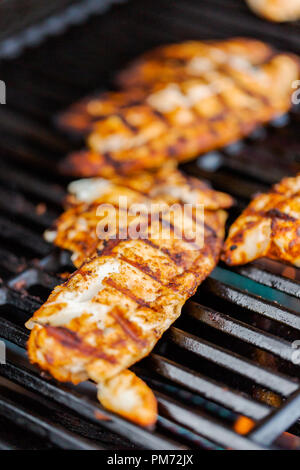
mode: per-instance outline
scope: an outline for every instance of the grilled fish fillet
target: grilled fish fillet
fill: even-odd
[[[172,204],[177,201],[188,204],[203,204],[206,209],[215,210],[220,208],[225,209],[231,207],[233,203],[233,198],[228,194],[214,190],[208,183],[204,181],[186,174],[177,169],[172,162],[170,162],[155,172],[142,172],[132,176],[116,176],[110,180],[97,177],[93,178],[89,178],[73,181],[68,187],[69,194],[65,202],[67,207],[83,202],[92,202],[102,197],[107,193],[111,193],[112,187],[115,185],[134,190],[146,196],[152,197],[163,197],[165,201]]]
[[[143,55],[132,63],[117,76],[117,82],[124,90],[117,92],[95,93],[94,96],[88,97],[74,104],[65,112],[59,115],[57,121],[58,125],[72,133],[86,133],[92,129],[93,122],[108,116],[118,114],[120,110],[138,105],[157,84],[176,82],[191,78],[201,77],[204,73],[230,62],[232,66],[239,61],[247,65],[251,64],[255,66],[267,62],[275,52],[266,44],[257,40],[242,38],[236,38],[223,41],[192,41],[160,47]]]
[[[254,198],[247,208],[233,224],[230,229],[228,237],[225,243],[222,258],[228,265],[234,265],[247,263],[261,257],[267,257],[289,263],[290,263],[300,268],[300,174],[294,177],[285,178],[279,183],[273,186],[270,192],[265,194],[260,194]]]
[[[158,81],[171,82],[176,77],[184,78],[187,76],[199,76],[211,69],[238,60],[254,66],[258,66],[268,61],[275,52],[267,43],[249,38],[244,38],[240,37],[214,41],[189,41],[161,46],[153,50],[146,53],[134,61],[117,76],[117,84],[123,88],[128,88],[148,85]]]
[[[217,210],[205,210],[202,244],[189,237],[178,238],[177,234],[182,225],[177,213],[170,219],[170,232],[164,223],[169,205],[165,203],[165,211],[157,223],[146,218],[147,223],[141,225],[148,238],[130,238],[129,230],[131,218],[122,226],[121,217],[114,231],[105,232],[103,239],[99,239],[98,223],[103,219],[97,213],[97,207],[102,203],[109,203],[111,212],[116,202],[118,215],[124,210],[119,198],[126,195],[129,204],[138,203],[148,205],[152,200],[149,196],[131,188],[108,182],[105,189],[103,179],[101,192],[93,186],[90,195],[81,183],[71,186],[72,196],[68,203],[71,207],[58,220],[55,234],[52,233],[52,240],[56,245],[73,251],[75,265],[80,267],[64,284],[55,288],[46,302],[27,323],[27,327],[32,329],[28,344],[28,352],[30,360],[49,372],[58,380],[77,383],[89,378],[98,384],[98,398],[104,406],[142,425],[154,424],[156,417],[156,401],[150,389],[127,368],[150,353],[159,338],[180,314],[182,306],[216,265],[222,244],[226,214],[222,209],[217,209],[218,199],[220,207],[229,205],[229,200],[220,193],[210,197],[211,204]],[[184,216],[192,226],[199,222],[193,210]],[[182,199],[187,191],[183,183]],[[201,189],[191,189],[200,192],[197,199],[201,200]],[[163,201],[161,194],[155,201]],[[170,199],[175,201],[175,193]],[[92,258],[82,264],[88,257]]]
[[[147,230],[148,216],[147,211],[152,203],[157,204],[157,210],[161,211],[161,204],[167,204],[167,208],[177,203],[190,205],[192,207],[201,206],[205,207],[205,217],[212,226],[213,231],[217,229],[219,217],[218,210],[229,208],[233,203],[232,197],[224,193],[213,190],[209,185],[195,178],[186,175],[176,169],[164,168],[155,173],[145,173],[135,177],[119,178],[109,181],[101,178],[83,179],[75,181],[68,186],[70,194],[66,201],[67,210],[60,216],[52,228],[46,231],[45,237],[49,242],[53,242],[61,248],[69,250],[73,253],[72,260],[76,267],[80,267],[83,262],[102,250],[106,243],[106,237],[115,237],[126,236],[129,229],[137,224],[137,217],[135,213],[131,213],[128,208],[137,205],[141,205],[141,209],[145,208],[145,216],[142,212],[138,216],[142,226]],[[103,232],[108,223],[112,230],[104,237]],[[153,236],[158,238],[157,232],[160,228],[152,226]],[[172,249],[172,242],[169,248],[167,239],[161,241],[167,249]],[[187,215],[183,222],[188,226],[190,214]],[[112,222],[116,216],[118,223],[116,227]],[[100,205],[105,205],[103,212],[98,210]],[[124,211],[128,217],[123,220]],[[154,237],[153,243],[157,244]]]
[[[246,0],[249,6],[254,12],[263,17],[271,21],[280,22],[299,20],[300,16],[300,0]]]
[[[195,42],[164,47],[144,58],[127,70],[127,77],[136,77],[139,83],[133,84],[129,81],[128,86],[136,85],[121,92],[108,94],[77,106],[63,116],[64,124],[74,130],[73,121],[80,121],[81,130],[88,132],[87,141],[89,149],[72,154],[62,161],[60,167],[62,172],[82,176],[102,176],[110,178],[117,174],[123,175],[159,167],[168,161],[180,162],[188,160],[206,151],[226,145],[248,134],[259,125],[287,111],[291,105],[292,84],[299,76],[299,59],[289,54],[276,54],[263,44],[240,39],[219,45]],[[173,76],[171,82],[164,79],[164,68],[171,69]],[[155,69],[154,77],[150,79],[146,71],[150,67]],[[227,50],[236,52],[230,55]],[[244,46],[249,43],[249,50]]]

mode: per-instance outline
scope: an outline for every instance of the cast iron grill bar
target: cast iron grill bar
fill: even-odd
[[[164,417],[159,415],[158,418],[158,424],[165,430],[169,432],[174,433],[174,427],[176,427],[176,434],[184,439],[186,439],[188,435],[188,440],[192,443],[193,447],[198,446],[204,449],[213,450],[224,450],[223,448],[206,439],[202,437],[198,434],[196,434],[182,426]]]
[[[218,312],[195,302],[189,302],[186,307],[185,312],[190,316],[195,319],[220,331],[225,332],[237,338],[274,354],[285,360],[290,361],[293,352],[292,343],[268,333],[262,331],[257,328],[235,319],[226,314]]]
[[[1,216],[0,217],[0,235],[1,237],[20,244],[22,247],[27,248],[38,255],[43,256],[47,254],[51,250],[51,246],[39,236],[30,230]]]
[[[4,131],[12,134],[15,136],[26,137],[45,145],[50,151],[65,153],[70,149],[65,140],[56,135],[54,131],[50,131],[46,128],[34,120],[28,118],[28,116],[23,116],[19,113],[14,112],[6,108],[0,107],[0,113],[1,127]]]
[[[45,208],[45,212],[41,214],[37,212],[37,207],[19,194],[14,192],[0,189],[0,208],[4,209],[5,211],[13,214],[17,216],[23,217],[45,228],[49,227],[58,214],[54,215]]]
[[[33,409],[41,421],[44,416],[52,422],[69,431],[75,436],[80,436],[80,441],[88,439],[87,442],[107,449],[107,445],[114,448],[137,448],[127,440],[116,434],[112,433],[77,414],[59,404],[52,401],[40,394],[27,390],[23,387],[5,378],[0,377],[0,389],[3,396],[17,404],[20,400],[23,408],[29,411]],[[37,425],[37,436],[39,433],[39,428]],[[42,431],[43,434],[43,426]]]
[[[230,286],[227,284],[214,279],[210,277],[205,282],[204,287],[208,292],[212,293],[216,296],[253,312],[258,313],[263,316],[293,328],[300,331],[300,315],[293,311],[278,305],[274,302],[263,299],[254,294],[247,293],[240,289]]]
[[[267,420],[265,419],[259,424],[256,427],[249,435],[255,442],[263,442],[267,445],[273,442],[276,437],[278,436],[277,432],[279,428],[282,429],[282,424],[287,430],[295,421],[295,416],[299,417],[300,399],[300,391],[298,390],[293,393],[279,410],[273,412]]]
[[[230,447],[236,449],[242,448],[247,449],[262,449],[261,445],[252,442],[232,431],[226,428],[215,420],[210,417],[206,417],[205,414],[194,410],[180,403],[180,405],[174,400],[157,391],[155,391],[160,407],[166,415],[185,429],[187,437],[190,429],[194,433],[198,434],[213,442],[226,447]],[[17,367],[9,362],[4,368],[9,370],[4,370],[4,376],[19,383],[29,389],[34,391],[39,390],[32,384],[35,378],[33,373],[29,372],[30,380],[30,385],[17,381],[15,375],[10,374],[12,365],[16,369]],[[100,414],[107,417],[110,421],[102,421],[103,426],[109,425],[109,429],[115,431],[116,429],[116,421],[125,421],[120,418],[104,410],[99,411],[99,406],[94,417]],[[164,447],[169,444],[165,440],[161,442],[160,449],[165,448],[169,449],[171,447]],[[39,392],[45,394],[45,389],[40,387]],[[54,387],[56,391],[62,387]],[[136,428],[140,431],[144,431],[142,428]],[[42,384],[47,387],[48,382]],[[126,437],[131,434],[122,434]],[[23,369],[17,371],[23,373]],[[82,409],[76,411],[81,413]],[[143,438],[142,433],[140,438]],[[86,406],[86,402],[83,404]],[[140,440],[135,442],[141,442]]]
[[[251,162],[250,159],[247,159],[246,163],[240,160],[242,153],[242,149],[237,156],[228,156],[222,151],[222,163],[227,169],[231,169],[235,171],[245,175],[245,177],[253,177],[264,184],[273,184],[281,179],[288,173],[291,173],[291,167],[287,168],[285,172],[281,169],[270,169],[268,160],[265,165],[261,164],[258,168],[256,161]],[[251,148],[249,148],[250,153]]]
[[[299,385],[287,377],[281,374],[272,372],[262,366],[258,366],[253,362],[239,355],[191,334],[183,331],[175,327],[171,327],[166,336],[173,342],[179,346],[195,354],[232,371],[248,378],[256,383],[272,390],[284,396],[288,396],[298,389]]]
[[[204,414],[197,411],[192,411],[188,409],[182,404],[178,405],[175,401],[166,398],[163,394],[156,392],[156,394],[160,407],[165,409],[170,417],[179,424],[186,423],[195,431],[207,438],[222,445],[227,448],[233,448],[237,450],[263,450],[264,447],[259,444],[256,444],[234,432],[221,426],[215,421],[210,418],[208,419]]]
[[[140,14],[144,13],[148,16],[150,24],[155,26],[157,23],[156,17],[162,20],[163,24],[171,23],[171,25],[175,25],[174,32],[177,31],[180,38],[180,31],[187,27],[191,36],[195,35],[199,36],[203,30],[206,31],[207,24],[214,25],[207,34],[211,37],[231,37],[233,28],[236,35],[245,36],[249,35],[268,40],[282,48],[286,47],[298,49],[300,48],[299,34],[289,29],[289,34],[287,38],[287,31],[280,28],[275,28],[266,21],[261,22],[256,18],[248,14],[244,15],[240,14],[236,15],[232,14],[232,9],[229,14],[225,15],[221,9],[217,9],[207,1],[201,3],[201,10],[195,1],[185,2],[184,6],[179,2],[174,2],[171,9],[169,3],[163,0],[160,4],[159,13],[153,11],[153,9],[140,5]],[[196,29],[200,22],[201,26],[201,32]],[[177,10],[176,14],[173,13],[176,8]]]
[[[153,433],[137,426],[101,408],[99,403],[96,404],[86,397],[79,393],[68,388],[61,383],[59,387],[48,381],[43,380],[41,377],[26,369],[8,361],[1,373],[7,378],[17,383],[34,392],[38,392],[47,397],[52,399],[56,402],[61,404],[90,420],[106,428],[110,431],[115,432],[146,448],[161,450],[166,450],[185,449],[186,447],[173,440],[166,437],[158,433]]]
[[[296,280],[289,279],[285,277],[268,271],[260,268],[251,263],[247,265],[234,267],[232,271],[236,272],[241,275],[259,283],[273,288],[290,295],[300,298],[300,282]],[[231,269],[230,267],[226,266],[227,269]]]
[[[42,285],[46,285],[49,289],[50,288],[54,287],[52,286],[58,283],[57,278],[53,277],[54,276],[49,276],[41,271],[38,270],[36,273],[33,268],[28,270],[26,270],[18,276],[11,280],[10,282],[10,286],[14,286],[15,284],[21,280],[25,280],[26,282],[27,287],[29,287],[35,283],[39,281]],[[12,339],[11,335],[8,339],[12,340]]]
[[[200,393],[209,399],[213,399],[217,402],[229,408],[238,413],[244,414],[253,419],[258,420],[268,415],[270,410],[269,406],[263,404],[241,395],[238,393],[225,388],[224,384],[220,384],[206,377],[157,354],[152,353],[147,362],[147,367],[163,377],[181,385],[197,393]]]
[[[296,383],[280,374],[273,373],[249,360],[224,348],[222,348],[172,326],[167,335],[170,339],[180,346],[222,366],[245,376],[256,382],[281,394],[287,396],[296,390],[298,386]],[[11,289],[4,288],[2,303],[8,304],[22,309],[22,292],[15,291]],[[28,301],[27,310],[35,306],[31,311],[36,310],[42,304],[37,300],[27,295],[26,300]],[[244,328],[243,333],[246,333]]]
[[[52,290],[59,284],[64,281],[56,276],[51,275],[46,272],[36,268],[29,268],[13,278],[7,283],[10,288],[18,290],[18,286],[21,282],[21,286],[25,289],[37,284],[42,286],[50,290]]]
[[[211,414],[216,419],[224,419],[227,425],[233,426],[241,416],[239,414],[215,402],[212,402],[202,397],[197,393],[193,393],[185,387],[185,389],[180,388],[175,384],[171,384],[158,378],[153,378],[153,376],[149,375],[148,370],[138,365],[136,365],[131,368],[135,373],[148,383],[153,389],[166,395],[171,394],[172,397],[179,401],[181,400],[193,408],[194,407],[201,408],[201,411],[207,414]]]
[[[2,287],[0,291],[0,306],[6,306],[8,305],[23,311],[29,314],[31,314],[41,306],[41,302],[34,297],[29,295],[24,295],[24,293],[20,291],[16,291],[7,287]]]
[[[242,396],[237,393],[230,390],[225,391],[224,384],[219,384],[197,373],[156,354],[152,353],[147,361],[149,365],[150,370],[153,370],[164,377],[172,380],[198,393],[203,394],[206,398],[211,399],[223,404],[237,412],[245,414],[254,419],[259,419],[268,413],[269,407],[253,400]],[[5,319],[0,318],[1,336],[5,339],[19,346],[25,348],[28,337],[28,332],[23,328],[17,326]]]
[[[196,424],[197,419],[194,416],[194,422],[192,426],[190,420],[190,414],[195,412],[185,406],[185,411],[181,413],[180,423],[179,424],[186,427],[186,434],[188,435],[190,428],[192,432],[197,433],[199,432],[199,425],[201,428],[201,423],[203,423],[203,419],[209,419],[202,416],[198,419],[200,419],[200,423]],[[17,339],[20,338],[19,332],[8,321],[1,322],[2,330],[4,332],[3,337],[7,339],[12,342],[15,342],[15,336],[16,330],[17,332]],[[213,440],[214,441],[221,445],[228,445],[220,438],[223,434],[222,426],[215,423],[214,431],[218,430],[218,433]],[[164,396],[163,401],[163,406],[169,410],[169,406],[172,410],[176,406],[180,408],[182,406],[175,403],[171,398]],[[157,397],[160,404],[160,397],[162,396],[159,392],[156,392]],[[239,448],[240,439],[238,439],[236,448]],[[24,347],[25,340],[18,345]],[[213,438],[208,434],[203,436],[206,438]],[[235,443],[233,442],[231,444],[235,449]],[[250,446],[246,446],[246,448],[252,448],[251,443]],[[25,335],[26,337],[29,335]],[[7,377],[11,378],[10,376]]]
[[[6,397],[2,396],[0,391],[0,414],[11,420],[15,423],[23,427],[27,430],[34,432],[58,446],[66,449],[70,448],[76,450],[102,450],[106,448],[99,445],[92,445],[86,440],[72,433],[61,426],[44,417],[40,417],[32,410],[27,410],[18,403],[16,403]]]
[[[15,274],[19,272],[24,268],[25,264],[25,260],[20,257],[19,257],[12,253],[7,250],[0,248],[0,267],[4,268],[7,271]]]
[[[265,191],[268,186],[263,185],[256,181],[256,182],[251,181],[240,175],[238,179],[239,183],[237,187],[237,176],[229,173],[229,171],[222,170],[222,168],[216,172],[206,170],[202,168],[203,160],[206,156],[198,158],[200,159],[195,162],[184,164],[184,169],[189,173],[200,178],[209,180],[217,188],[219,188],[231,194],[236,198],[241,198],[248,201],[253,194]]]
[[[28,338],[28,333],[25,329],[18,326],[8,320],[4,318],[0,317],[1,335],[2,338],[7,340],[20,347],[25,348]]]
[[[40,176],[35,177],[31,175],[16,168],[11,168],[6,164],[4,162],[0,162],[0,180],[6,185],[9,181],[19,190],[25,191],[36,196],[45,200],[51,202],[60,206],[63,200],[66,195],[66,191],[59,185],[54,183],[46,183],[42,181]]]
[[[237,450],[242,448],[251,450],[257,448],[255,444],[244,437],[233,431],[229,428],[224,427],[224,425],[216,419],[208,415],[204,412],[178,402],[174,399],[157,390],[153,386],[158,403],[160,411],[165,415],[186,429],[191,430],[195,433],[223,447],[231,447]],[[258,449],[263,447],[259,445]]]
[[[234,410],[247,415],[255,419],[266,415],[268,411],[268,407],[245,397],[243,397],[230,390],[224,391],[224,384],[218,384],[203,376],[177,364],[165,358],[158,356],[155,354],[151,354],[149,359],[150,361],[150,368],[159,374],[191,389],[198,393],[204,394],[208,399],[212,399],[221,403]],[[28,332],[23,328],[18,327],[7,320],[0,318],[1,336],[5,339],[19,346],[25,348],[28,337]]]

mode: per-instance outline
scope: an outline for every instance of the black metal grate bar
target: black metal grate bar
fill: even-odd
[[[296,297],[300,299],[300,282],[286,278],[286,277],[278,275],[255,266],[255,263],[250,265],[241,266],[233,268],[233,271],[238,273],[261,284],[274,288],[280,291]]]
[[[175,402],[165,398],[162,394],[156,393],[160,407],[164,409],[167,413],[175,422],[188,424],[193,430],[202,434],[207,438],[217,442],[228,448],[233,448],[237,450],[262,450],[263,446],[252,442],[234,432],[219,425],[211,419],[207,419],[204,415],[196,411],[191,411],[187,409],[182,405],[178,406]]]
[[[213,310],[194,302],[189,302],[185,311],[187,314],[205,324],[211,326],[217,330],[221,331],[260,348],[278,356],[285,360],[291,361],[293,352],[292,343],[261,330],[257,328],[230,317],[231,316]]]
[[[144,429],[138,427],[100,408],[98,404],[93,402],[84,396],[62,385],[58,387],[34,374],[24,368],[8,362],[3,370],[3,375],[9,379],[22,385],[29,390],[36,391],[78,413],[95,423],[99,424],[99,418],[102,426],[127,438],[130,437],[131,440],[146,448],[161,450],[167,450],[184,449],[185,447],[157,433],[154,434]]]
[[[272,390],[284,396],[288,396],[298,389],[299,385],[295,382],[279,373],[274,373],[268,370],[264,367],[244,358],[237,354],[208,342],[193,335],[185,332],[175,327],[171,327],[167,334],[171,341],[183,348],[197,355],[215,363],[232,371],[253,380],[254,382]]]
[[[263,420],[250,434],[251,437],[254,441],[259,442],[263,441],[267,444],[272,443],[278,434],[278,430],[284,423],[287,430],[295,421],[295,413],[298,417],[298,412],[300,404],[300,394],[299,390],[289,397],[289,398],[281,408],[281,409],[273,413],[267,420]]]
[[[270,410],[268,406],[255,401],[227,388],[223,385],[213,381],[204,376],[176,363],[175,362],[156,354],[152,354],[147,362],[154,371],[162,376],[175,382],[210,399],[212,397],[217,402],[222,404],[238,413],[247,415],[255,420],[259,420],[268,415]]]
[[[71,433],[64,428],[57,425],[44,417],[42,419],[32,410],[25,410],[20,403],[16,403],[1,395],[0,391],[0,414],[13,421],[27,430],[31,431],[35,431],[42,437],[46,438],[60,447],[68,449],[71,448],[77,450],[97,450],[104,449],[104,447],[92,445],[86,440],[81,438],[78,436]]]
[[[209,278],[205,284],[205,289],[220,298],[251,311],[258,313],[263,316],[299,330],[300,330],[300,315],[286,308],[280,306],[273,302],[262,299],[256,295],[248,293],[240,289],[231,286],[211,278]]]

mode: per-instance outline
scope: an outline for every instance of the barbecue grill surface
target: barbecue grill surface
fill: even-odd
[[[240,0],[172,1],[135,0],[125,4],[113,6],[107,13],[90,18],[85,24],[74,26],[61,35],[49,38],[41,45],[28,49],[18,57],[0,61],[0,77],[7,85],[7,104],[0,107],[0,277],[0,334],[7,342],[7,365],[0,365],[0,422],[5,432],[0,431],[0,448],[132,449],[137,448],[164,449],[203,448],[263,449],[282,445],[281,433],[287,430],[296,437],[299,433],[300,401],[299,366],[293,363],[293,341],[300,339],[300,270],[269,261],[261,261],[233,269],[221,264],[187,304],[181,317],[164,336],[150,357],[138,364],[134,368],[153,388],[158,398],[160,413],[155,431],[142,429],[102,409],[97,401],[94,385],[86,383],[76,387],[55,382],[27,362],[25,347],[28,334],[23,324],[47,297],[53,287],[63,280],[60,274],[73,270],[68,254],[56,250],[42,239],[42,233],[60,213],[67,181],[56,173],[56,164],[65,153],[82,145],[59,132],[54,125],[54,116],[76,100],[98,89],[111,88],[114,74],[131,59],[144,51],[160,44],[188,39],[223,38],[236,35],[250,36],[268,41],[274,46],[300,54],[300,23],[275,25],[256,18]],[[219,152],[213,152],[183,167],[187,172],[210,180],[217,189],[229,192],[237,199],[237,205],[231,212],[230,223],[256,192],[264,190],[284,176],[300,171],[300,113],[295,108],[290,114],[245,140]],[[253,427],[244,436],[235,432],[243,414],[253,421]],[[293,445],[299,445],[300,441],[292,439]]]

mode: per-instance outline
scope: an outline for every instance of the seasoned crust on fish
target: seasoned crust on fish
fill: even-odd
[[[298,20],[300,17],[300,0],[246,0],[250,8],[256,13],[260,16],[264,17],[270,21],[281,22]]]
[[[153,50],[146,53],[134,61],[126,68],[120,72],[117,78],[117,84],[123,88],[130,88],[150,84],[158,80],[169,82],[173,80],[175,72],[178,77],[184,77],[188,74],[194,76],[205,71],[210,65],[210,61],[219,65],[226,63],[232,58],[238,57],[254,65],[260,65],[267,61],[273,55],[274,51],[269,45],[261,41],[248,38],[232,38],[232,39],[213,41],[189,41],[161,46]],[[198,59],[204,59],[202,62]]]
[[[152,198],[163,197],[165,201],[171,204],[177,201],[188,204],[203,204],[205,208],[210,210],[225,209],[231,207],[233,203],[233,198],[225,193],[214,190],[208,183],[191,176],[185,174],[174,167],[173,162],[170,162],[155,172],[142,172],[132,176],[116,176],[109,181],[99,177],[77,180],[71,183],[68,188],[69,194],[66,200],[66,207],[83,202],[92,202],[112,192],[115,185],[136,191],[144,195]]]
[[[151,389],[138,377],[131,371],[126,369],[103,384],[98,387],[98,399],[105,408],[121,415],[143,426],[150,426],[154,424],[157,418],[157,401]]]
[[[75,181],[69,185],[70,196],[66,200],[67,209],[57,220],[54,227],[48,230],[45,235],[47,240],[53,242],[60,247],[73,253],[72,261],[78,267],[88,258],[101,251],[106,242],[103,235],[104,231],[109,226],[111,231],[106,232],[106,237],[128,237],[128,230],[133,233],[138,220],[141,230],[147,231],[147,237],[151,235],[148,225],[148,215],[147,211],[152,203],[156,203],[158,212],[166,204],[176,210],[176,203],[192,205],[192,209],[198,205],[205,207],[205,220],[211,226],[213,230],[217,230],[220,214],[217,210],[229,208],[233,204],[233,200],[229,195],[214,190],[205,183],[195,178],[186,175],[175,169],[163,168],[156,173],[144,173],[135,178],[117,178],[112,181],[108,181],[101,178],[86,179]],[[175,257],[177,247],[181,240],[159,240],[158,232],[159,227],[150,227],[153,234],[153,244],[161,243],[166,249],[173,250],[172,244],[175,243]],[[188,228],[190,215],[185,213],[183,221]],[[137,214],[128,209],[136,206],[139,210]],[[151,252],[150,246],[145,247],[142,243],[141,248]],[[117,216],[117,227],[113,222]],[[187,246],[183,245],[183,250],[187,251]],[[144,207],[146,214],[142,213]],[[136,244],[141,244],[139,239]],[[155,256],[154,250],[151,255]],[[123,223],[125,213],[126,217]]]
[[[279,183],[273,186],[269,193],[257,195],[230,228],[228,237],[225,243],[222,258],[227,264],[232,265],[247,263],[261,257],[267,257],[289,263],[294,265],[300,268],[300,174],[294,177],[285,178]]]
[[[102,176],[110,178],[117,174],[127,174],[157,168],[167,161],[179,162],[188,160],[206,151],[226,145],[248,134],[258,126],[287,111],[291,105],[292,84],[299,76],[300,71],[298,58],[290,54],[272,54],[267,46],[260,45],[264,53],[253,54],[254,47],[249,47],[248,55],[245,47],[238,47],[241,40],[232,41],[231,49],[237,51],[235,55],[228,56],[225,48],[197,42],[165,47],[142,60],[143,65],[158,61],[158,67],[170,67],[174,76],[171,81],[163,80],[163,73],[157,73],[156,80],[143,86],[126,89],[122,92],[106,94],[83,104],[77,105],[62,117],[65,124],[78,120],[86,125],[80,128],[88,133],[87,142],[90,149],[68,155],[60,164],[61,172],[83,176]],[[143,68],[140,64],[140,68],[134,65],[132,75],[143,78]],[[182,59],[176,49],[185,51],[189,61]],[[202,51],[202,55],[197,56],[189,53],[189,49]],[[185,69],[185,75],[176,69]],[[244,50],[243,54],[237,55],[239,50]],[[171,60],[170,66],[163,62]]]
[[[211,220],[207,221],[206,233],[204,246],[197,250],[181,240],[137,240],[112,240],[107,242],[98,256],[85,263],[61,286],[56,287],[45,304],[38,310],[27,324],[29,328],[33,327],[28,344],[28,351],[30,360],[49,372],[59,380],[77,382],[90,378],[100,386],[126,369],[149,353],[163,333],[175,320],[180,314],[184,302],[193,294],[200,283],[210,272],[216,264],[221,247],[224,229],[225,215],[224,211],[215,211],[214,216],[215,228],[212,228]]]
[[[147,208],[151,202],[162,202],[127,186],[119,185],[101,180],[103,194],[99,197],[99,185],[88,194],[82,184],[72,189],[73,195],[68,201],[69,208],[58,221],[56,230],[51,239],[57,245],[73,252],[74,264],[80,268],[61,286],[56,287],[45,304],[39,309],[27,323],[27,327],[32,329],[28,344],[28,351],[30,360],[49,372],[58,380],[77,383],[89,378],[98,384],[98,398],[104,406],[142,425],[154,424],[156,417],[156,401],[150,389],[127,368],[150,352],[160,337],[180,314],[183,304],[195,291],[197,287],[216,265],[222,244],[226,214],[223,210],[206,210],[202,238],[176,237],[182,223],[176,211],[170,219],[171,231],[163,222],[169,206],[165,201],[163,216],[157,223],[145,219],[143,230],[148,238],[132,239],[129,232],[130,216],[123,226],[120,218],[114,232],[102,231],[103,238],[99,239],[97,208],[99,204],[109,203],[111,212],[116,204],[118,214],[124,209],[118,197],[127,195],[129,205],[142,202]],[[209,198],[214,207],[229,205],[229,201],[219,192]],[[193,209],[184,216],[192,226],[199,222]],[[184,176],[177,175],[184,180],[181,197],[184,201],[186,191]],[[149,177],[148,184],[149,193],[155,186]],[[91,260],[82,264],[89,256]],[[175,200],[175,192],[170,200]]]
[[[121,87],[126,88],[121,91],[115,92],[96,93],[92,96],[85,98],[71,106],[67,111],[58,116],[57,122],[59,126],[73,133],[86,133],[92,129],[93,122],[112,115],[117,115],[121,110],[137,106],[146,98],[150,91],[154,91],[156,87],[168,83],[181,82],[189,78],[197,78],[217,67],[225,64],[229,61],[233,65],[238,65],[238,61],[243,64],[256,66],[264,63],[269,60],[274,53],[273,49],[263,42],[244,38],[236,38],[223,41],[192,41],[160,47],[145,54],[132,63],[118,75],[117,81]]]

